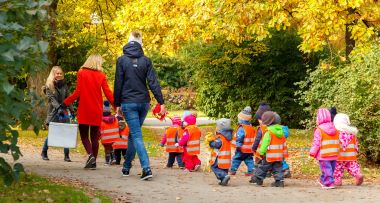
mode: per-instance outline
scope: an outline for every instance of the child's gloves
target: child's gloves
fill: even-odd
[[[175,147],[179,147],[179,144],[177,143],[175,143]]]
[[[161,143],[160,146],[163,147],[164,147],[164,144]]]

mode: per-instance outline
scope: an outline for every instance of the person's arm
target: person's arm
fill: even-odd
[[[282,129],[284,133],[285,138],[287,139],[289,136],[289,127],[287,126],[282,126]]]
[[[255,140],[253,145],[252,148],[254,152],[258,150],[257,149],[260,143],[262,136],[262,132],[261,128],[259,128],[256,134]]]
[[[178,145],[181,146],[186,146],[189,139],[190,139],[190,135],[188,131],[184,131],[183,135],[179,141],[178,140]]]
[[[210,142],[209,146],[212,148],[220,149],[222,145],[222,140],[221,142],[220,138],[218,138],[215,140]]]
[[[64,100],[64,104],[67,106],[68,106],[73,102],[78,99],[78,98],[80,95],[81,85],[82,87],[81,75],[82,73],[80,69],[77,74],[77,79],[76,88],[74,92]]]
[[[166,135],[165,133],[162,138],[160,143],[162,147],[163,146],[165,145],[167,140]]]
[[[239,149],[237,148],[242,147],[243,143],[244,143],[245,133],[244,128],[241,126],[240,126],[237,131],[236,134],[236,148]]]
[[[64,89],[65,87],[65,94],[66,92],[65,97],[66,99],[69,95],[69,90],[67,85],[65,85]],[[68,107],[70,111],[71,114],[74,115],[74,109],[72,104],[71,103]]]
[[[112,106],[116,106],[114,104],[114,98],[111,90],[110,90],[106,76],[104,75],[102,83],[102,88],[105,95],[107,99],[111,104]]]
[[[309,155],[313,157],[316,157],[320,149],[321,141],[321,133],[319,129],[315,129],[314,132],[314,137],[312,146],[310,150]]]
[[[267,131],[263,137],[263,140],[260,147],[259,151],[260,155],[263,155],[261,156],[265,155],[266,151],[267,151],[268,147],[270,144],[270,133]]]
[[[116,68],[114,84],[114,106],[116,107],[120,107],[121,105],[121,93],[124,81],[125,75],[124,75],[125,73],[124,72],[120,61],[121,61],[120,57],[117,61]]]
[[[152,62],[148,59],[147,68],[147,78],[149,87],[158,103],[161,105],[164,105],[164,101],[160,85],[155,72],[152,66]]]
[[[48,88],[46,88],[46,94],[48,98],[49,103],[51,103],[51,105],[52,105],[54,109],[58,109],[60,105],[58,102],[56,97],[54,93]]]

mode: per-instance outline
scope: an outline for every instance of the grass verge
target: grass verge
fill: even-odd
[[[71,185],[63,185],[42,177],[34,175],[24,175],[21,180],[21,181],[10,187],[0,186],[0,202],[8,203],[19,202],[83,202],[90,202],[98,200],[97,202],[107,203],[113,201],[111,199],[98,192],[90,192],[83,188],[74,187]]]

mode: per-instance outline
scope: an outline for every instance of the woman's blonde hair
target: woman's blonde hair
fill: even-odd
[[[85,62],[81,67],[82,68],[86,68],[101,71],[103,70],[102,67],[103,62],[104,64],[104,60],[101,55],[97,54],[93,54],[89,56]]]
[[[63,73],[63,71],[61,67],[59,66],[53,66],[47,79],[45,84],[47,88],[51,91],[55,92],[54,83],[55,78],[55,74],[57,71],[61,71]],[[63,75],[62,73],[62,77],[64,77],[64,73]]]

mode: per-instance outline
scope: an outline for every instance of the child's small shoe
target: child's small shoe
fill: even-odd
[[[271,184],[271,187],[284,187],[284,181],[281,181],[277,180]]]
[[[284,178],[291,178],[291,173],[289,169],[285,169],[283,172],[284,176]]]
[[[230,176],[228,175],[226,175],[223,179],[219,184],[219,185],[226,186],[227,186],[230,179]]]
[[[246,175],[244,176],[248,177],[252,177],[253,176],[253,172],[248,172],[244,174]]]
[[[183,170],[185,173],[192,172],[186,168]]]
[[[199,170],[201,166],[202,165],[195,165],[194,170],[195,171],[199,171]]]
[[[364,176],[363,175],[359,175],[355,177],[355,182],[357,186],[359,186],[363,183],[364,179]]]
[[[179,166],[179,169],[184,169],[186,167],[183,166]]]
[[[236,171],[229,170],[229,175],[236,175]]]
[[[334,185],[335,186],[342,186],[342,180],[335,180]]]
[[[250,183],[258,186],[262,186],[263,184],[263,180],[256,179],[258,178],[256,176],[252,176],[251,180],[249,181]]]
[[[170,167],[166,165],[166,166],[163,167],[163,169],[172,169],[172,167]]]
[[[335,189],[335,188],[334,184],[329,184],[331,185],[323,185],[322,188],[325,189]]]

